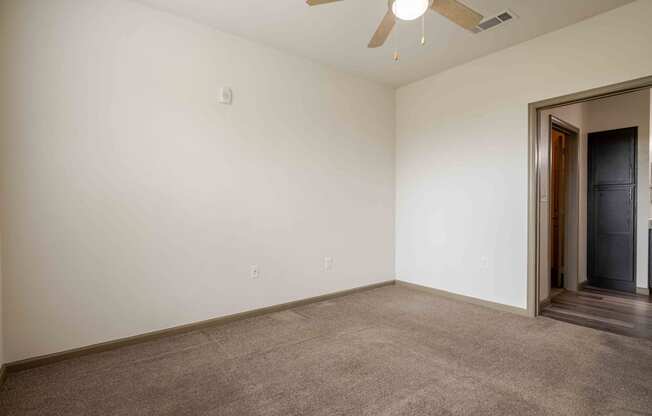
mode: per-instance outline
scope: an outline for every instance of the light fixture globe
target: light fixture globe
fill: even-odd
[[[429,0],[394,0],[391,8],[394,15],[399,19],[408,21],[417,19],[425,14],[428,9],[429,5]]]

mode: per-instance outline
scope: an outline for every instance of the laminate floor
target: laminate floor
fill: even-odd
[[[550,303],[542,309],[542,315],[551,318],[571,323],[614,333],[634,337],[652,339],[652,299],[648,296],[623,293],[595,288],[587,287],[578,292],[565,291],[552,298]]]

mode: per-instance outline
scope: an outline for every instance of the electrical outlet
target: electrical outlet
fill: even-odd
[[[482,256],[480,259],[480,268],[483,270],[488,270],[489,268],[489,257],[485,256]]]
[[[331,257],[325,257],[324,260],[324,269],[325,271],[329,271],[332,270],[333,266],[333,258]]]
[[[260,273],[258,265],[252,265],[250,268],[250,275],[252,279],[259,279],[260,277]]]

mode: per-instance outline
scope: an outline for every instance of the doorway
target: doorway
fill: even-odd
[[[528,311],[532,317],[540,314],[542,302],[552,287],[568,284],[571,269],[575,266],[578,278],[578,290],[583,290],[590,284],[587,280],[589,274],[588,243],[589,232],[588,209],[590,196],[588,192],[588,134],[639,125],[638,147],[647,149],[650,129],[650,88],[652,84],[652,76],[636,80],[530,104],[530,135],[528,233]],[[634,249],[634,292],[649,294],[647,273],[648,253],[647,238],[647,214],[650,190],[647,185],[648,151],[634,155],[638,163],[635,169],[638,181],[636,191],[631,198],[638,204],[633,219],[638,249]],[[567,118],[583,128],[580,137],[580,185],[576,193],[569,191],[570,181],[563,182],[564,176],[559,177],[562,165],[556,161],[568,159],[568,138],[552,138],[562,147],[566,141],[566,154],[561,153],[555,144],[548,145],[553,134],[552,129],[548,130],[548,122],[542,117],[546,112]],[[576,242],[569,234],[569,205],[560,204],[570,194],[579,195],[580,222],[576,232],[580,241]],[[639,110],[628,106],[626,97],[641,96],[647,94],[647,122],[632,119],[640,114]],[[580,255],[575,265],[568,255],[569,249],[578,244]],[[605,111],[607,101],[611,102],[609,112]],[[602,267],[612,267],[608,263]],[[553,162],[557,165],[551,170]]]
[[[567,135],[562,131],[554,127],[551,129],[550,146],[551,150],[550,211],[550,240],[551,290],[564,288],[564,255],[565,235],[564,230],[566,207],[565,208],[566,192],[566,149]]]
[[[542,158],[540,185],[543,191],[539,202],[541,238],[547,237],[541,249],[541,293],[540,314],[549,318],[630,336],[652,338],[652,301],[648,294],[648,216],[652,211],[650,203],[649,146],[652,121],[652,92],[648,89],[568,104],[543,111],[541,115],[540,145],[547,157]],[[580,128],[579,187],[570,179],[576,170],[568,166],[575,157],[570,155],[570,134],[554,123],[553,116],[570,121]],[[570,207],[579,196],[580,219],[572,218],[576,211]],[[579,284],[573,289],[568,284],[576,278]],[[573,223],[580,224],[573,237]],[[547,113],[552,116],[547,128]],[[576,241],[578,250],[572,251]]]
[[[549,115],[549,140],[548,144],[549,152],[549,214],[548,223],[549,235],[548,239],[549,243],[548,253],[549,263],[549,280],[547,291],[542,291],[542,296],[545,303],[565,289],[576,290],[578,282],[578,270],[579,248],[578,244],[579,228],[579,179],[580,175],[579,146],[579,128],[554,115]]]

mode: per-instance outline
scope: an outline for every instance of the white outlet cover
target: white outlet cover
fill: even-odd
[[[486,256],[484,256],[480,258],[480,267],[485,270],[489,269],[489,258]]]
[[[332,270],[333,266],[333,258],[331,257],[325,257],[324,260],[324,267],[325,271],[329,271]]]
[[[259,269],[257,265],[252,265],[250,268],[250,272],[251,278],[256,279],[257,279],[260,277],[260,273]]]

